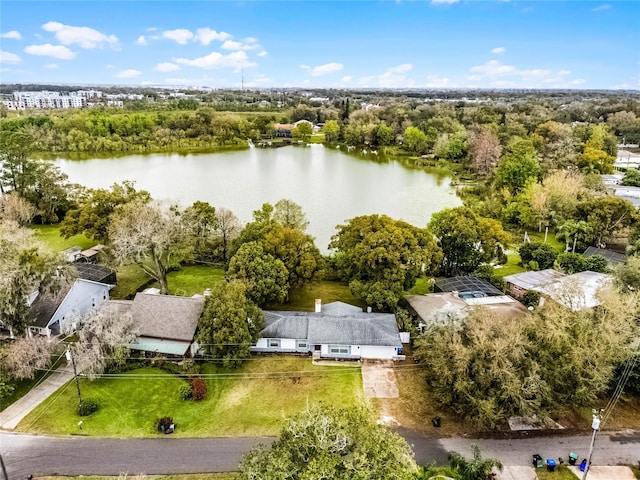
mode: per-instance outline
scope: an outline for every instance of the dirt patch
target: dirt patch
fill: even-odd
[[[394,369],[394,365],[392,361],[363,361],[362,368],[363,388],[366,399],[377,398],[398,398],[399,394],[396,379],[396,375]]]

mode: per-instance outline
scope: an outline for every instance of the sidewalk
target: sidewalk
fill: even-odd
[[[66,364],[61,366],[55,371],[45,380],[3,411],[0,414],[0,428],[5,429],[15,429],[19,422],[40,404],[62,386],[73,378],[73,373],[71,365]]]
[[[592,466],[588,474],[589,480],[635,480],[635,476],[629,467],[619,466]],[[497,480],[537,480],[536,470],[533,467],[517,466],[505,466],[503,471],[497,474]],[[576,477],[576,479],[581,479],[583,474],[578,467],[573,466],[569,468]],[[539,470],[547,470],[545,468]]]

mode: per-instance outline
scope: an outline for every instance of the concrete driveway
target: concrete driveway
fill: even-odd
[[[361,368],[365,398],[398,398],[399,396],[393,361],[374,360],[363,360]]]

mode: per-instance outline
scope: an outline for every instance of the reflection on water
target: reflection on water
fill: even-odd
[[[325,252],[336,226],[355,216],[375,213],[386,214],[394,218],[400,218],[418,226],[425,226],[433,213],[445,208],[461,204],[445,175],[426,172],[422,169],[411,168],[397,161],[378,156],[372,160],[373,155],[351,155],[319,145],[307,147],[286,147],[274,149],[252,149],[205,154],[150,154],[76,160],[59,159],[55,162],[68,176],[71,182],[95,188],[107,188],[115,182],[134,180],[137,188],[148,190],[154,198],[186,206],[197,200],[208,201],[212,206],[229,208],[244,222],[250,221],[253,210],[257,209],[265,202],[273,203],[282,198],[291,199],[302,206],[309,220],[309,232],[316,237],[318,247]]]

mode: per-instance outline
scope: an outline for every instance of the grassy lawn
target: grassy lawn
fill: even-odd
[[[433,287],[432,283],[430,283],[428,278],[418,278],[415,285],[408,291],[405,293],[413,295],[421,295],[433,292]]]
[[[462,435],[475,430],[472,425],[466,425],[458,418],[440,409],[434,396],[429,390],[424,379],[423,369],[413,363],[411,350],[407,348],[404,352],[407,356],[407,360],[396,363],[396,379],[399,392],[399,398],[387,399],[373,399],[372,404],[381,416],[392,416],[404,427],[435,436],[451,436]],[[436,428],[431,425],[431,419],[437,416],[441,417],[441,427]]]
[[[323,304],[340,301],[365,308],[366,306],[364,302],[350,293],[348,285],[334,281],[320,281],[311,285],[291,291],[288,303],[269,305],[269,309],[277,310],[300,311],[314,311],[315,299],[322,299]]]
[[[546,243],[557,249],[560,253],[564,251],[565,247],[565,243],[561,242],[556,239],[555,234],[551,231],[548,232]],[[544,236],[545,236],[544,232],[528,232],[530,238],[532,243],[537,242],[544,243]]]
[[[578,478],[565,466],[557,466],[554,472],[547,472],[546,466],[541,469],[536,469],[537,478],[540,480],[575,480]]]
[[[59,252],[71,247],[78,246],[85,250],[99,243],[90,239],[81,234],[75,235],[67,239],[61,236],[60,233],[59,225],[34,225],[30,227],[37,232],[36,234],[53,252]]]
[[[512,252],[514,253],[507,253],[508,262],[504,265],[498,266],[494,269],[496,275],[502,277],[523,272],[526,270],[518,264],[521,260],[518,253]]]
[[[631,468],[636,478],[640,480],[640,467],[636,466],[632,466]]]
[[[323,133],[316,133],[318,134],[313,134],[308,141],[308,143],[315,143],[320,144],[324,143],[325,139],[325,134]]]
[[[202,265],[180,267],[180,270],[168,272],[168,282],[170,294],[186,296],[191,296],[195,294],[202,294],[206,288],[210,288],[220,282],[224,281],[225,271],[217,267]],[[157,282],[151,286],[160,287]]]
[[[81,381],[83,396],[97,399],[101,406],[100,410],[88,417],[83,417],[83,433],[93,436],[110,437],[152,437],[158,435],[155,429],[155,419],[164,416],[172,416],[177,426],[176,436],[185,437],[274,435],[278,433],[284,418],[305,408],[308,402],[322,401],[340,406],[348,406],[362,403],[362,383],[359,365],[354,363],[354,368],[319,367],[312,364],[310,359],[288,356],[264,356],[250,361],[238,370],[226,370],[210,364],[203,365],[202,372],[205,376],[208,389],[207,397],[202,402],[182,401],[179,397],[179,387],[186,381],[174,376],[167,377],[164,371],[149,367],[127,372],[128,376]],[[18,430],[58,435],[77,433],[79,417],[76,412],[77,400],[75,388],[70,382],[32,412],[19,425]]]
[[[42,371],[38,371],[38,372],[33,379],[25,379],[12,382],[14,389],[12,393],[0,401],[0,412],[28,393],[35,385],[43,380],[51,374],[57,367],[66,362],[66,359],[62,355],[50,368],[50,370]]]
[[[150,278],[145,274],[141,268],[134,264],[124,265],[116,269],[117,277],[117,284],[110,292],[110,297],[114,299],[124,299],[133,298],[136,292],[138,291],[149,282]]]

